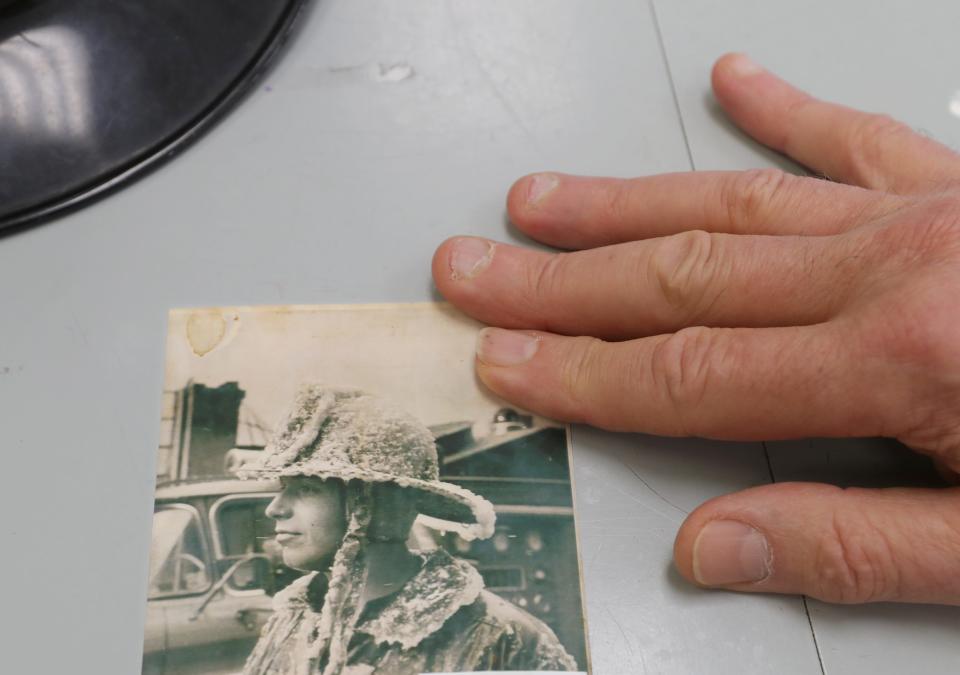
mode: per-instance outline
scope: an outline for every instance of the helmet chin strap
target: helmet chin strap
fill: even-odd
[[[305,637],[310,658],[305,661],[306,669],[302,675],[341,675],[349,655],[349,645],[362,609],[361,601],[366,583],[367,569],[365,557],[365,546],[372,513],[372,486],[367,483],[352,481],[346,484],[346,501],[347,529],[331,568],[328,588],[318,623],[303,628],[310,633]]]

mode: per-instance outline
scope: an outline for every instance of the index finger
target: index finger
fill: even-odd
[[[522,177],[513,185],[506,200],[511,221],[530,236],[545,243],[567,249],[587,248],[669,235],[690,230],[704,230],[712,233],[820,236],[843,232],[885,215],[903,206],[904,198],[818,179],[791,175],[775,169],[743,171],[711,171],[663,174],[627,179],[580,176],[543,172]]]

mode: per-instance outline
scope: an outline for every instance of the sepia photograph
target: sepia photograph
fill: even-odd
[[[176,310],[170,313],[148,582],[143,674],[346,675],[493,672],[590,673],[570,464],[568,428],[507,405],[482,388],[472,371],[477,325],[442,303],[396,305],[314,306]]]

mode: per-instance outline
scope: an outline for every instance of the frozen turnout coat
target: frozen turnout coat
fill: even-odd
[[[348,649],[349,656],[342,675],[417,675],[421,673],[511,670],[577,671],[576,664],[547,625],[510,603],[483,589],[481,576],[469,563],[453,558],[443,550],[424,554],[422,569],[395,594],[370,603],[361,616]],[[246,664],[243,675],[315,675],[323,665],[309,659],[308,637],[320,616],[317,602],[322,602],[325,591],[325,577],[314,572],[297,580],[274,597],[274,612]]]

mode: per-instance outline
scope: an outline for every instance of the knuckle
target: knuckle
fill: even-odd
[[[715,299],[713,283],[717,275],[718,254],[715,236],[704,231],[694,230],[665,237],[652,252],[648,262],[653,284],[668,307],[675,312],[679,312],[684,319],[695,319]]]
[[[882,168],[885,157],[889,150],[891,142],[903,137],[912,135],[913,131],[905,124],[886,114],[871,114],[864,116],[850,126],[847,139],[847,150],[852,172],[862,183],[878,187],[887,185]]]
[[[770,211],[770,205],[780,192],[784,190],[793,177],[778,169],[758,169],[740,172],[724,183],[720,193],[721,203],[733,232],[748,232],[754,224]]]
[[[528,276],[527,285],[531,302],[538,306],[545,299],[553,297],[562,290],[560,286],[563,278],[568,254],[564,253],[551,254],[539,264],[527,266]]]
[[[879,249],[880,254],[886,257],[895,257],[908,261],[914,261],[928,253],[935,257],[945,255],[955,259],[960,253],[960,193],[945,193],[926,198],[919,202],[915,202],[895,213],[889,220],[889,225],[875,230],[873,240]]]
[[[898,440],[915,450],[933,457],[937,463],[947,470],[945,477],[950,482],[957,482],[956,478],[960,477],[960,422],[952,411],[945,414],[941,412],[930,413],[925,411],[910,428],[898,435]],[[960,536],[956,539],[960,542]]]
[[[599,371],[602,367],[601,352],[603,343],[600,339],[589,337],[580,337],[572,340],[568,351],[560,366],[559,372],[560,382],[568,408],[568,417],[580,421],[591,423],[592,418],[591,393],[594,383],[600,376]]]
[[[909,406],[897,415],[900,419],[919,416],[929,423],[923,414],[952,409],[955,403],[957,364],[957,345],[960,341],[960,322],[953,317],[943,315],[944,300],[917,297],[896,300],[887,306],[888,315],[898,317],[896,322],[876,322],[870,325],[874,334],[861,337],[868,357],[881,356],[895,372],[901,373],[902,381],[910,386],[914,393]],[[902,399],[897,399],[897,405],[902,406]]]
[[[714,329],[699,327],[684,328],[666,338],[654,350],[650,364],[650,376],[655,388],[666,400],[680,426],[685,430],[684,419],[702,403],[709,382],[711,370],[711,362],[715,355]]]
[[[816,592],[817,597],[830,601],[848,604],[856,604],[896,598],[900,584],[897,563],[890,540],[882,530],[875,527],[859,514],[837,512],[822,536],[815,556]]]
[[[930,200],[927,216],[917,225],[915,235],[920,244],[922,250],[940,258],[947,257],[953,262],[960,260],[960,194],[955,193],[936,196]]]
[[[954,290],[958,277],[951,272],[960,264],[960,200],[932,204],[911,216],[876,232],[870,242],[872,259],[876,261],[875,269],[887,276],[898,274],[909,281],[909,292],[890,292],[887,305],[896,312],[900,320],[878,325],[879,345],[890,358],[923,367],[926,373],[956,372],[956,345],[960,337],[960,324],[946,308],[955,306]]]
[[[603,193],[603,209],[609,221],[614,222],[621,222],[630,219],[630,206],[632,199],[632,186],[630,182],[626,180],[621,180],[609,183]]]

